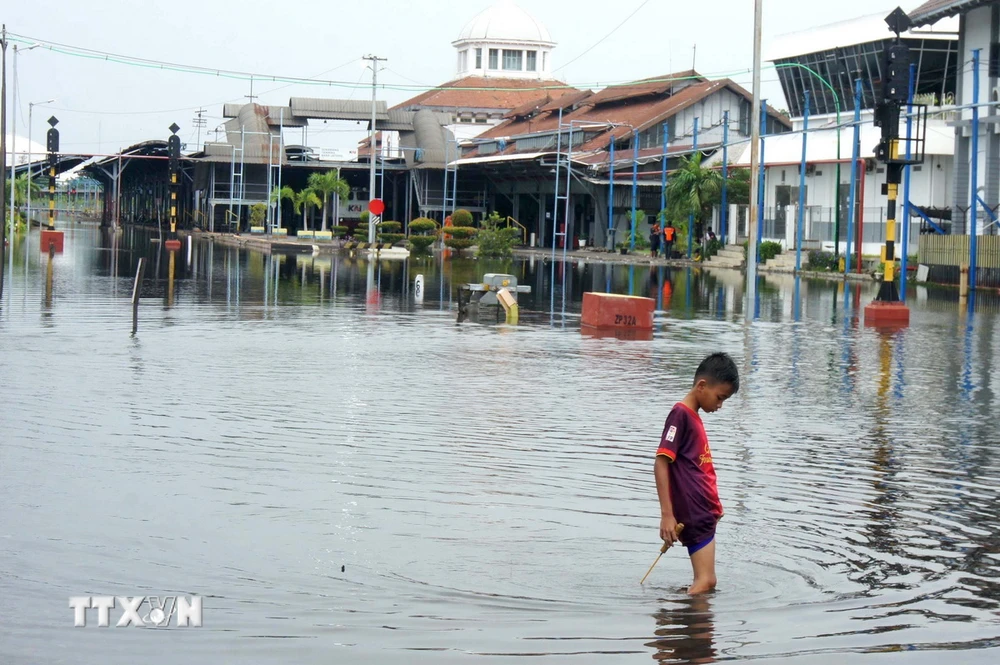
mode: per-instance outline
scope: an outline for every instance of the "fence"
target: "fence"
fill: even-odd
[[[836,226],[835,209],[831,207],[807,206],[804,218],[804,240],[808,242],[833,242]],[[797,214],[795,205],[785,207],[769,207],[764,210],[763,235],[764,240],[786,241],[789,223],[793,228],[797,223]],[[870,245],[885,243],[887,208],[872,207],[863,209],[863,233],[862,243]],[[912,217],[910,227],[910,247],[915,248],[923,233],[928,231],[917,217]],[[738,221],[738,236],[745,239],[748,233],[747,222],[748,206],[739,206],[737,211]],[[846,243],[848,232],[848,215],[842,214],[840,222],[839,240]],[[897,243],[901,238],[902,228],[897,227]]]
[[[951,284],[959,283],[960,266],[969,264],[970,254],[970,238],[966,235],[922,235],[919,240],[918,262],[929,267],[928,281]],[[977,240],[977,285],[983,287],[1000,287],[1000,236],[979,236]]]

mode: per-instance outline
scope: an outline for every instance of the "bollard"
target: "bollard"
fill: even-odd
[[[138,264],[135,279],[132,297],[133,315],[132,334],[135,335],[137,331],[138,310],[141,291],[141,287],[145,266],[145,259],[140,257]]]
[[[423,275],[417,275],[414,282],[414,301],[422,304],[424,297],[424,279]]]
[[[962,264],[960,267],[960,274],[959,295],[960,299],[964,300],[967,298],[969,290],[969,264]]]

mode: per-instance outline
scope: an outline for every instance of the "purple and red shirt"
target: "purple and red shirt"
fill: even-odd
[[[671,462],[669,466],[670,494],[675,520],[685,525],[680,537],[683,543],[696,543],[714,534],[715,526],[724,513],[718,493],[717,480],[707,436],[701,419],[698,414],[680,401],[672,409],[666,420],[656,456],[663,455]]]

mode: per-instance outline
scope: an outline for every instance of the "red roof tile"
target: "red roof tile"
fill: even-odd
[[[422,93],[393,107],[393,109],[412,110],[421,107],[454,108],[473,108],[509,110],[550,94],[554,96],[577,90],[562,82],[554,80],[534,80],[501,78],[467,77],[446,83],[438,87]]]

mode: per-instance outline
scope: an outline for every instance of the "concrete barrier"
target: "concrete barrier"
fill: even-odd
[[[643,297],[589,292],[584,292],[581,325],[597,328],[652,330],[653,326],[655,303],[653,299]]]

